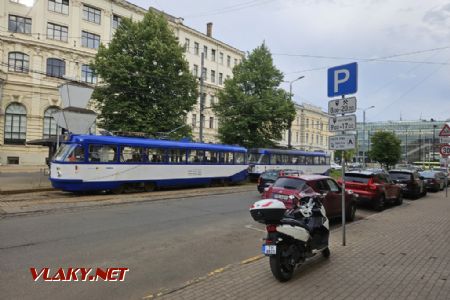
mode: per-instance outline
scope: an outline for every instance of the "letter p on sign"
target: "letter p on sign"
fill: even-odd
[[[328,97],[332,97],[337,96],[353,94],[357,92],[357,63],[352,63],[345,65],[339,66],[328,69]]]

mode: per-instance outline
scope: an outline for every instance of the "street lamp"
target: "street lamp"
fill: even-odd
[[[291,81],[288,81],[289,83],[290,88],[289,91],[291,103],[292,101],[292,84],[297,81],[305,77],[303,75]],[[288,148],[291,148],[291,137],[292,133],[291,130],[292,121],[289,125],[288,134]]]
[[[366,110],[368,110],[374,108],[375,108],[375,106],[371,106],[361,110],[363,110],[363,144],[364,144],[362,148],[363,156],[363,168],[365,168],[366,167],[365,152],[366,141],[365,136],[365,116]],[[370,145],[370,140],[369,143]]]

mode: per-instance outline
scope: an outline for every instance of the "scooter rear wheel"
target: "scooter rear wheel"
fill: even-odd
[[[272,273],[277,280],[281,282],[285,282],[288,281],[292,278],[295,267],[295,266],[296,265],[291,263],[292,258],[289,254],[289,256],[283,256],[284,252],[281,248],[281,246],[278,252],[277,250],[277,254],[273,256],[270,256],[270,266]]]
[[[326,248],[321,251],[323,252],[321,252],[323,257],[325,258],[329,258],[331,254],[329,247]]]

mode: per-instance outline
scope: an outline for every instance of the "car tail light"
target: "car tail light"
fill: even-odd
[[[277,229],[277,226],[272,224],[268,225],[266,227],[267,232],[272,233],[270,232],[275,232],[277,231],[276,227]]]
[[[371,190],[377,190],[377,188],[378,188],[376,184],[374,182],[372,177],[370,180],[369,178],[368,184],[368,188]]]

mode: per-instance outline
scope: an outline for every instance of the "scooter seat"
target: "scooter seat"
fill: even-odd
[[[291,218],[284,218],[281,220],[281,224],[283,224],[288,225],[301,227],[309,231],[309,229],[307,225],[305,224],[303,220],[299,220]]]

